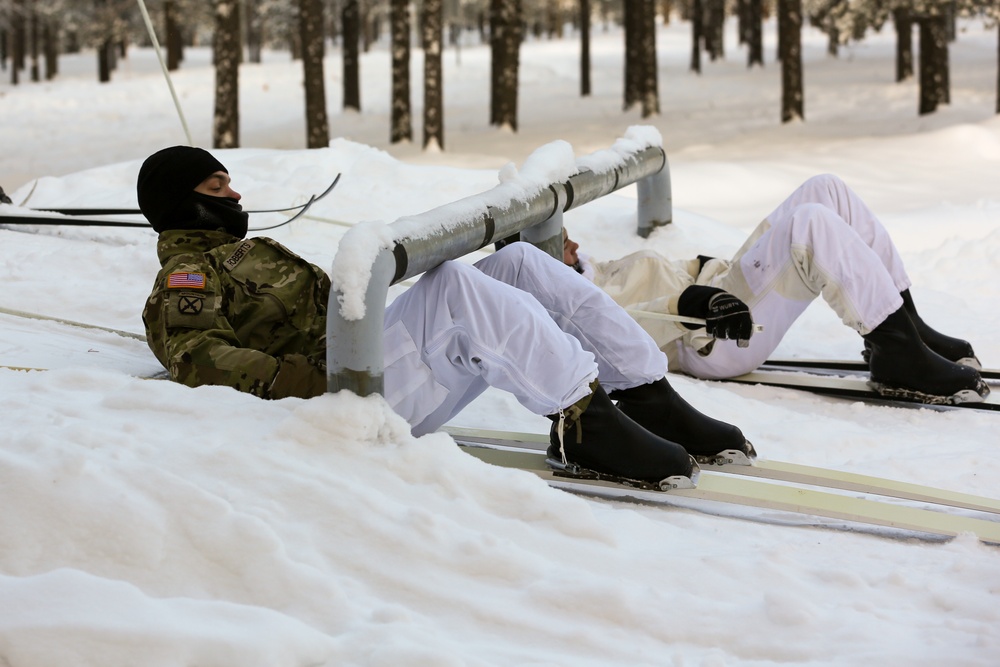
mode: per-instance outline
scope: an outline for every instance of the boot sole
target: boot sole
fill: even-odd
[[[664,492],[676,489],[695,488],[701,470],[692,457],[692,471],[690,476],[678,475],[670,476],[657,482],[635,479],[593,470],[570,462],[566,463],[547,456],[546,463],[552,470],[555,476],[572,479],[605,481],[638,489]]]
[[[975,389],[965,389],[950,395],[937,395],[889,385],[871,379],[866,383],[870,388],[881,396],[888,398],[908,400],[934,405],[955,405],[963,403],[976,403],[983,402],[990,393],[988,385],[980,378]]]

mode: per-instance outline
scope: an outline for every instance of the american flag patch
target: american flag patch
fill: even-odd
[[[205,286],[205,274],[201,273],[176,272],[169,274],[167,280],[167,288],[192,288],[203,289]]]

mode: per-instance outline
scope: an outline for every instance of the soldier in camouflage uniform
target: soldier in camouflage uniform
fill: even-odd
[[[233,241],[227,232],[211,230],[169,230],[161,234],[156,248],[162,267],[143,314],[150,347],[173,378],[192,387],[204,384],[227,385],[263,398],[319,395],[326,389],[325,360],[326,297],[330,288],[329,278],[316,266],[303,262],[282,246],[268,237]],[[230,312],[239,312],[239,317],[229,317]]]
[[[185,157],[184,176],[175,187],[160,184],[168,160],[147,160],[139,185],[140,206],[159,234],[157,253],[162,267],[143,313],[148,344],[173,379],[193,387],[205,384],[227,385],[263,398],[308,397],[325,392],[325,315],[330,283],[325,273],[269,238],[245,239],[248,217],[238,204],[239,194],[232,190],[225,168],[207,153],[193,149],[178,152]],[[220,197],[218,193],[236,196]]]
[[[386,309],[384,339],[386,400],[419,434],[436,430],[490,385],[510,392],[528,409],[552,419],[550,455],[608,476],[655,483],[670,476],[690,476],[694,467],[689,452],[710,456],[728,448],[753,453],[740,429],[705,416],[683,401],[666,382],[666,358],[637,324],[600,289],[528,244],[515,244],[471,266],[449,261],[428,272]],[[148,344],[173,379],[193,387],[205,384],[225,385],[268,399],[318,396],[326,391],[325,356],[326,311],[331,285],[325,273],[270,238],[246,239],[247,218],[225,167],[204,150],[181,146],[162,150],[145,160],[136,184],[140,208],[159,235],[157,251],[162,266],[143,313]]]

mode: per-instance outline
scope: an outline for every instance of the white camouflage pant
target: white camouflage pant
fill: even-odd
[[[763,325],[764,331],[754,333],[747,348],[739,348],[734,341],[716,340],[708,356],[678,342],[678,361],[682,370],[695,376],[710,379],[730,377],[756,369],[772,354],[789,328],[815,297],[822,295],[846,325],[865,335],[903,305],[900,293],[911,285],[898,252],[885,229],[865,203],[842,180],[829,174],[808,179],[762,222],[734,258],[731,270],[717,277],[711,284],[734,294],[750,306],[755,323]]]
[[[448,261],[428,272],[386,309],[384,335],[385,395],[393,409],[410,423],[416,436],[433,431],[450,419],[490,385],[511,392],[524,407],[536,414],[547,415],[573,404],[589,392],[589,384],[596,376],[608,390],[626,388],[651,382],[665,376],[668,361],[652,339],[605,293],[571,269],[528,243],[515,243],[472,265]]]

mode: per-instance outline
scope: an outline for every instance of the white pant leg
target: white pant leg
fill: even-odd
[[[496,279],[531,294],[548,312],[560,329],[574,338],[596,358],[601,384],[609,390],[628,388],[652,382],[664,376],[667,370],[667,358],[649,336],[627,313],[604,292],[571,268],[527,243],[514,243],[478,262],[476,267]]]
[[[888,232],[863,200],[840,178],[831,174],[823,174],[808,179],[798,188],[765,219],[773,224],[789,217],[799,205],[812,203],[820,204],[832,210],[855,231],[858,236],[876,253],[891,276],[898,292],[902,292],[910,287],[911,282],[906,272],[901,258]]]
[[[396,411],[408,420],[416,435],[433,431],[453,417],[489,385],[511,392],[524,407],[539,415],[556,413],[589,393],[589,383],[598,375],[593,356],[558,328],[539,303],[526,293],[492,279],[473,267],[455,262],[446,262],[426,274],[386,309],[384,342],[386,398]]]
[[[763,325],[765,331],[753,334],[748,348],[739,348],[734,341],[716,340],[710,355],[702,356],[696,350],[680,345],[678,359],[682,369],[699,377],[712,378],[730,377],[753,370],[769,357],[789,328],[815,297],[821,294],[843,321],[861,334],[866,334],[902,305],[898,286],[882,258],[857,231],[825,203],[785,203],[768,218],[769,228],[743,255],[733,261],[738,265],[713,283],[717,286],[731,292],[747,303],[756,323]]]

